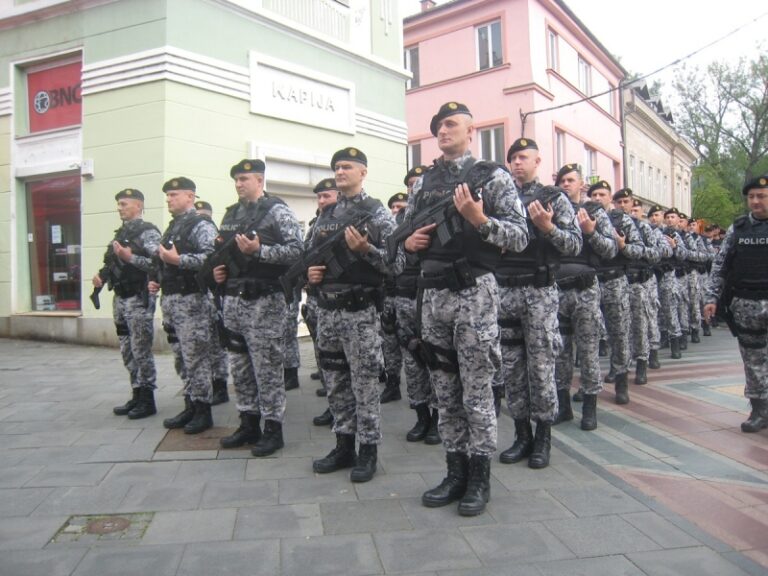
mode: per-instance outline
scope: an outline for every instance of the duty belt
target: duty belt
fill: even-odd
[[[416,286],[412,287],[401,287],[396,287],[394,295],[397,297],[402,297],[414,300],[416,299],[418,290]]]
[[[135,296],[139,294],[145,289],[146,289],[146,285],[139,283],[131,283],[129,284],[116,284],[113,286],[113,290],[116,295],[122,298],[129,298]]]
[[[200,287],[194,279],[184,276],[177,276],[176,278],[170,279],[164,279],[161,283],[161,289],[164,295],[176,294],[187,295],[195,293],[200,293]]]
[[[768,290],[764,289],[757,289],[737,288],[733,287],[733,293],[734,297],[738,297],[743,299],[752,300],[768,300]]]
[[[687,275],[688,271],[686,269],[682,268],[676,268],[675,271],[675,275],[677,278],[681,278]]]
[[[327,310],[337,310],[356,311],[363,310],[374,304],[379,311],[382,306],[382,294],[380,289],[360,286],[347,290],[336,292],[325,292],[321,289],[318,293],[317,298],[318,307]]]
[[[282,290],[279,284],[271,284],[266,282],[254,280],[231,280],[226,283],[225,295],[230,296],[237,296],[245,300],[253,300],[279,292]]]
[[[582,291],[587,289],[593,287],[596,281],[596,273],[591,273],[589,274],[583,274],[578,276],[559,279],[556,282],[559,289],[564,290],[576,289],[578,291]]]
[[[650,279],[653,273],[650,269],[636,269],[634,270],[630,270],[627,274],[628,283],[630,284],[643,283]]]
[[[487,273],[489,271],[474,269],[470,266],[466,259],[462,259],[446,267],[438,272],[423,272],[417,283],[419,289],[425,289],[429,288],[442,289],[449,289],[450,291],[457,292],[477,285],[476,278]]]
[[[554,271],[547,266],[542,266],[535,273],[515,274],[507,275],[496,273],[496,279],[499,286],[509,288],[531,286],[537,288],[548,287],[554,285],[555,281]]]
[[[618,268],[610,270],[603,271],[598,273],[598,278],[600,282],[605,282],[613,280],[621,277],[627,274],[623,268]]]

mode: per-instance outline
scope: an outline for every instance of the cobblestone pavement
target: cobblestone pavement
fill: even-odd
[[[203,435],[190,437],[163,429],[162,420],[180,411],[179,385],[169,355],[158,356],[158,415],[135,422],[112,414],[111,407],[128,399],[127,380],[116,350],[0,338],[0,572],[1,576],[166,575],[473,575],[725,575],[768,574],[768,431],[748,436],[738,430],[748,411],[742,395],[743,374],[735,341],[724,327],[698,344],[690,344],[682,360],[669,360],[668,350],[661,353],[662,370],[649,370],[649,385],[630,387],[631,404],[613,405],[611,386],[599,396],[597,431],[581,432],[577,418],[554,428],[551,467],[534,471],[523,465],[492,464],[491,500],[485,514],[471,518],[459,517],[454,506],[430,510],[419,504],[422,492],[440,481],[445,470],[442,447],[405,442],[405,433],[416,420],[405,399],[382,406],[384,441],[379,452],[379,470],[371,483],[350,484],[347,470],[323,476],[312,474],[311,458],[325,455],[335,443],[329,428],[312,427],[311,420],[328,406],[308,376],[315,369],[309,342],[302,342],[301,388],[288,393],[284,449],[268,459],[253,459],[248,450],[218,450],[218,439],[238,424],[233,401],[213,408],[215,428]],[[499,422],[499,447],[504,450],[513,440],[513,421],[504,413]]]

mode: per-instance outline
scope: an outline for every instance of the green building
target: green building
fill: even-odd
[[[402,33],[396,2],[389,0],[1,0],[0,5],[0,336],[33,337],[91,343],[115,342],[110,296],[103,292],[100,312],[89,303],[92,276],[99,268],[105,247],[120,224],[115,208],[114,193],[128,187],[141,189],[146,198],[145,218],[164,229],[169,219],[160,185],[168,179],[182,174],[195,180],[200,198],[212,203],[216,222],[236,197],[228,168],[244,157],[263,159],[267,165],[267,190],[285,199],[304,223],[315,215],[314,183],[332,174],[328,163],[334,150],[351,145],[364,150],[370,160],[366,191],[383,200],[401,189],[406,166],[405,83],[408,76],[402,65]]]

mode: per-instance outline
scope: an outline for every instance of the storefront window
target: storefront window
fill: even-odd
[[[81,229],[80,202],[80,176],[68,176],[26,183],[28,214],[28,238],[32,303],[34,309],[38,311],[81,310]]]

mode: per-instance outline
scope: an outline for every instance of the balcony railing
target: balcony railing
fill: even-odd
[[[346,3],[335,0],[263,0],[263,7],[283,17],[291,20],[318,32],[345,43],[349,42],[350,36],[350,10]]]

